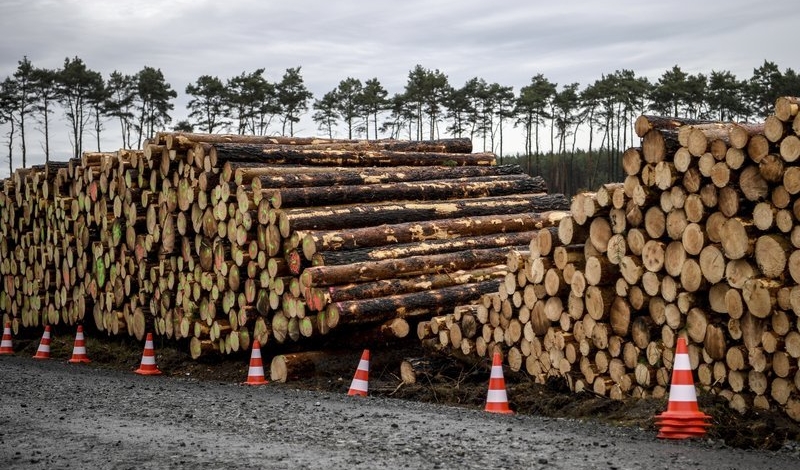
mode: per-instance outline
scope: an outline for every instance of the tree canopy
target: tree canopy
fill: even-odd
[[[262,135],[275,134],[292,135],[307,112],[319,131],[329,137],[365,138],[430,139],[449,137],[470,137],[479,149],[498,153],[500,160],[518,161],[531,174],[546,174],[549,181],[566,191],[577,189],[565,180],[564,163],[581,155],[589,169],[585,184],[621,178],[619,158],[623,150],[634,142],[633,121],[641,113],[726,121],[759,121],[771,113],[776,97],[800,95],[800,78],[795,71],[766,60],[754,68],[751,77],[737,77],[728,70],[713,70],[706,73],[687,73],[676,63],[652,81],[629,70],[617,70],[583,86],[578,83],[559,85],[538,72],[520,89],[474,76],[458,86],[444,72],[417,65],[410,70],[402,90],[390,95],[378,78],[345,77],[318,99],[306,87],[301,67],[286,68],[279,80],[269,81],[266,67],[228,77],[204,74],[182,88],[188,99],[188,118],[175,123],[175,129]],[[50,136],[59,106],[67,125],[75,158],[83,152],[85,136],[93,133],[100,148],[100,134],[108,123],[117,122],[120,147],[138,148],[158,130],[169,130],[177,94],[160,69],[145,66],[133,75],[114,70],[105,78],[77,57],[66,58],[61,69],[38,68],[25,56],[0,85],[0,119],[10,171],[17,155],[26,167],[32,126],[42,132],[45,158],[50,159]],[[508,156],[506,141],[512,128],[524,141],[523,148]],[[588,138],[588,148],[577,149],[579,133]]]

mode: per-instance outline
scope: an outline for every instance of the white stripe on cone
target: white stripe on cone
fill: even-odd
[[[684,402],[696,402],[696,393],[694,385],[686,385],[672,384],[670,388],[669,397],[669,401]]]
[[[368,382],[360,379],[356,379],[354,378],[351,383],[350,389],[354,389],[360,391],[367,391],[368,389]]]
[[[674,361],[673,370],[692,370],[690,360],[687,354],[677,354]]]
[[[507,402],[507,394],[505,389],[496,390],[490,389],[487,394],[487,402],[494,403],[503,403]]]

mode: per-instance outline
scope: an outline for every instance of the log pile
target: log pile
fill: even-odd
[[[410,320],[426,319],[455,303],[469,302],[498,287],[509,247],[526,245],[535,231],[552,224],[551,211],[569,208],[564,195],[548,194],[543,179],[526,176],[518,166],[497,166],[492,153],[473,153],[469,139],[408,142],[391,140],[363,141],[177,133],[161,133],[145,145],[144,150],[90,153],[70,162],[16,171],[0,192],[0,218],[2,222],[0,310],[14,328],[85,321],[110,335],[128,334],[142,340],[146,332],[187,343],[193,357],[213,351],[229,353],[248,349],[253,338],[265,345],[292,343],[350,327],[355,335],[406,336]]]
[[[773,115],[760,124],[711,123],[645,116],[636,120],[636,132],[642,139],[641,147],[627,149],[623,157],[626,180],[574,196],[569,217],[562,218],[557,229],[538,230],[527,249],[509,252],[506,277],[498,290],[419,325],[418,336],[427,347],[461,356],[488,357],[499,349],[511,370],[523,370],[540,383],[552,376],[564,377],[573,391],[587,390],[617,399],[625,397],[662,397],[668,392],[677,335],[687,337],[692,367],[701,389],[725,397],[737,411],[777,409],[800,421],[800,222],[800,117],[797,98],[779,98]]]

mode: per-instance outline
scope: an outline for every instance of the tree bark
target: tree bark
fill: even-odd
[[[536,213],[555,210],[566,210],[569,204],[565,196],[560,194],[523,194],[519,195],[445,201],[419,202],[379,203],[339,206],[289,209],[285,211],[286,219],[292,230],[330,230],[345,227],[368,227],[386,224],[395,224],[401,221],[426,221],[464,217],[517,214],[527,212]]]
[[[440,240],[505,233],[532,231],[556,224],[567,212],[551,212],[480,216],[391,224],[343,230],[317,231],[306,232],[302,238],[303,253],[306,259],[312,259],[313,255],[319,252],[334,250],[346,250],[373,247],[382,247],[394,244],[404,244],[429,240]]]
[[[307,287],[317,287],[329,285],[340,285],[352,282],[366,282],[425,274],[449,272],[450,273],[463,269],[473,269],[498,265],[505,262],[509,247],[488,249],[472,250],[426,256],[417,256],[406,258],[332,266],[318,266],[305,269],[300,277],[302,286]]]
[[[275,208],[305,207],[391,201],[422,201],[475,198],[510,195],[525,193],[544,193],[548,189],[542,177],[533,178],[523,175],[500,176],[490,176],[416,182],[406,182],[379,184],[325,186],[290,188],[266,188],[261,190],[261,194],[270,195],[271,201],[280,201],[272,204]]]
[[[422,152],[401,152],[389,150],[366,150],[362,151],[344,150],[303,150],[287,146],[280,146],[276,148],[266,148],[260,144],[221,143],[213,145],[210,153],[211,165],[215,167],[229,161],[247,161],[273,165],[280,164],[323,166],[431,166],[439,165],[446,166],[495,166],[496,156],[492,153],[444,153]]]

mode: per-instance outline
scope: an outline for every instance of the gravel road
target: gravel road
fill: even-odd
[[[794,447],[777,452],[734,450],[712,440],[670,442],[657,439],[653,432],[580,421],[513,415],[495,415],[481,411],[391,399],[350,397],[346,395],[295,390],[277,383],[259,387],[163,377],[148,377],[57,360],[37,361],[22,356],[0,357],[0,469],[106,468],[110,469],[255,468],[373,469],[377,468],[584,469],[787,469],[800,467],[800,455]]]

